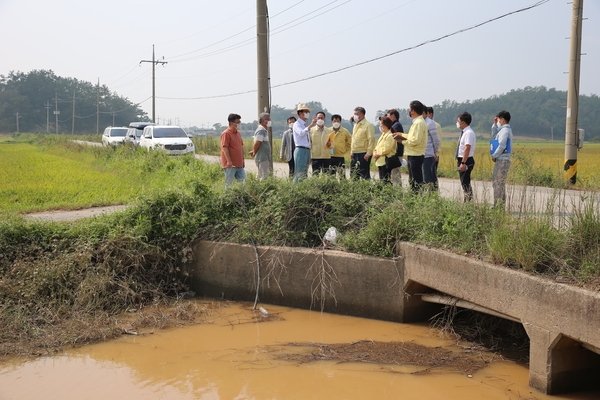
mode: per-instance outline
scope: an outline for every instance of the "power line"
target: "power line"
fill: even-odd
[[[321,37],[317,40],[292,49],[286,51],[282,53],[277,54],[272,57],[273,58],[279,57],[283,55],[295,52],[300,49],[311,46],[324,40],[350,30],[355,30],[359,26],[360,26],[387,15],[392,12],[398,9],[406,6],[418,0],[412,0],[391,9],[384,11],[384,12],[364,21],[342,30],[325,37]]]
[[[209,57],[237,49],[255,42],[257,38],[253,37],[230,45],[224,48],[218,49],[211,52],[173,61],[173,63],[191,61]],[[296,18],[297,23],[291,26],[285,25],[285,24],[275,30],[279,29],[279,31],[273,33],[273,35],[277,34],[303,23],[305,23],[304,19],[340,0],[334,0],[324,5]],[[176,56],[174,56],[175,58],[194,53],[203,50],[230,39],[250,30],[254,29],[256,25],[253,26],[219,41],[195,50]],[[330,9],[325,11],[318,15],[319,17],[331,11],[348,3],[353,0],[348,0],[343,3]],[[281,15],[280,11],[277,15]],[[287,10],[291,8],[290,6]]]
[[[251,7],[247,9],[236,15],[235,15],[228,19],[217,24],[197,32],[187,36],[180,38],[164,42],[158,43],[155,45],[163,45],[187,39],[208,31],[210,31],[218,27],[219,27],[225,23],[230,21],[240,16],[253,9],[255,7]],[[173,56],[176,57],[178,56]],[[171,58],[173,57],[168,57]]]
[[[399,50],[377,57],[330,71],[288,82],[272,86],[272,88],[276,88],[290,85],[318,78],[374,62],[394,55],[416,49],[423,46],[440,41],[447,38],[469,31],[511,15],[530,10],[550,1],[548,0],[541,0],[531,5],[514,11],[513,11],[463,29],[426,41],[416,45]],[[201,100],[226,97],[231,97],[256,92],[256,90],[249,90],[249,91],[220,95],[190,98],[178,98],[160,97],[161,99],[174,100]]]

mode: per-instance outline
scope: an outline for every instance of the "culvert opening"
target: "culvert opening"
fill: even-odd
[[[529,338],[522,324],[514,321],[472,310],[450,305],[445,305],[440,313],[431,318],[430,323],[433,328],[457,337],[461,341],[469,342],[486,350],[499,354],[504,358],[523,364],[529,364],[529,349],[530,343]]]
[[[430,323],[433,328],[454,336],[462,341],[469,342],[476,347],[480,347],[485,350],[494,352],[509,360],[525,364],[529,363],[529,351],[530,343],[529,338],[521,322],[510,316],[458,299],[438,293],[420,293],[422,300],[426,302],[439,304],[441,308],[439,312],[430,318]]]

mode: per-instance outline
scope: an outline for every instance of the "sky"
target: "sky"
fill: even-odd
[[[374,121],[378,109],[405,108],[415,98],[430,106],[447,99],[460,101],[486,98],[529,86],[542,86],[567,90],[572,5],[565,0],[549,0],[529,10],[518,12],[471,29],[476,25],[536,4],[537,0],[272,0],[268,4],[270,20],[270,73],[272,89],[271,104],[291,109],[301,102],[319,101],[331,112],[349,118],[357,106],[366,107],[368,120]],[[52,70],[56,75],[101,84],[142,107],[151,117],[152,113],[152,64],[139,62],[151,59],[154,44],[156,59],[168,63],[156,66],[156,115],[160,122],[169,121],[184,126],[212,127],[215,123],[227,124],[227,114],[240,113],[243,123],[257,120],[256,5],[255,0],[100,0],[0,0],[0,75],[6,75],[11,71]],[[600,0],[585,0],[580,87],[580,94],[600,94]],[[390,54],[396,54],[333,73],[327,73]],[[321,74],[325,75],[297,83],[288,83]]]

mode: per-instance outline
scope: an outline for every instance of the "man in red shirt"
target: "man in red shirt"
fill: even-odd
[[[241,137],[241,115],[231,113],[228,117],[229,127],[221,133],[221,166],[225,173],[225,187],[229,187],[235,178],[239,182],[245,182],[246,174],[244,169],[245,165],[243,146],[243,141]]]

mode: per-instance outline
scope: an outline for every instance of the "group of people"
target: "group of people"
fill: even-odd
[[[287,120],[288,128],[283,134],[279,158],[289,164],[289,175],[295,183],[307,178],[309,165],[314,174],[324,173],[345,175],[346,155],[350,152],[350,172],[354,179],[371,179],[370,171],[372,159],[378,169],[380,180],[386,183],[400,182],[400,165],[406,165],[411,189],[417,193],[425,187],[438,190],[437,170],[441,148],[441,126],[433,119],[434,109],[416,100],[409,104],[409,113],[412,123],[408,133],[404,133],[397,109],[391,109],[379,119],[380,138],[375,140],[375,126],[365,119],[366,110],[362,107],[356,107],[350,119],[352,126],[352,134],[341,125],[343,119],[338,113],[331,116],[331,127],[326,127],[326,114],[320,110],[311,118],[312,109],[301,103]],[[506,202],[505,184],[512,151],[512,131],[510,125],[510,113],[502,111],[496,115],[492,126],[491,159],[495,163],[493,175],[494,205]],[[240,132],[242,118],[237,114],[230,114],[228,118],[229,126],[221,135],[221,165],[225,172],[226,186],[230,185],[235,179],[241,181],[245,180],[243,143]],[[471,127],[472,117],[467,111],[458,116],[456,125],[461,131],[456,150],[457,167],[465,201],[472,200],[471,174],[475,165],[476,134]],[[254,135],[254,143],[249,155],[254,157],[257,166],[259,179],[268,178],[272,152],[267,129],[272,125],[269,113],[261,113],[259,117],[259,124]]]

